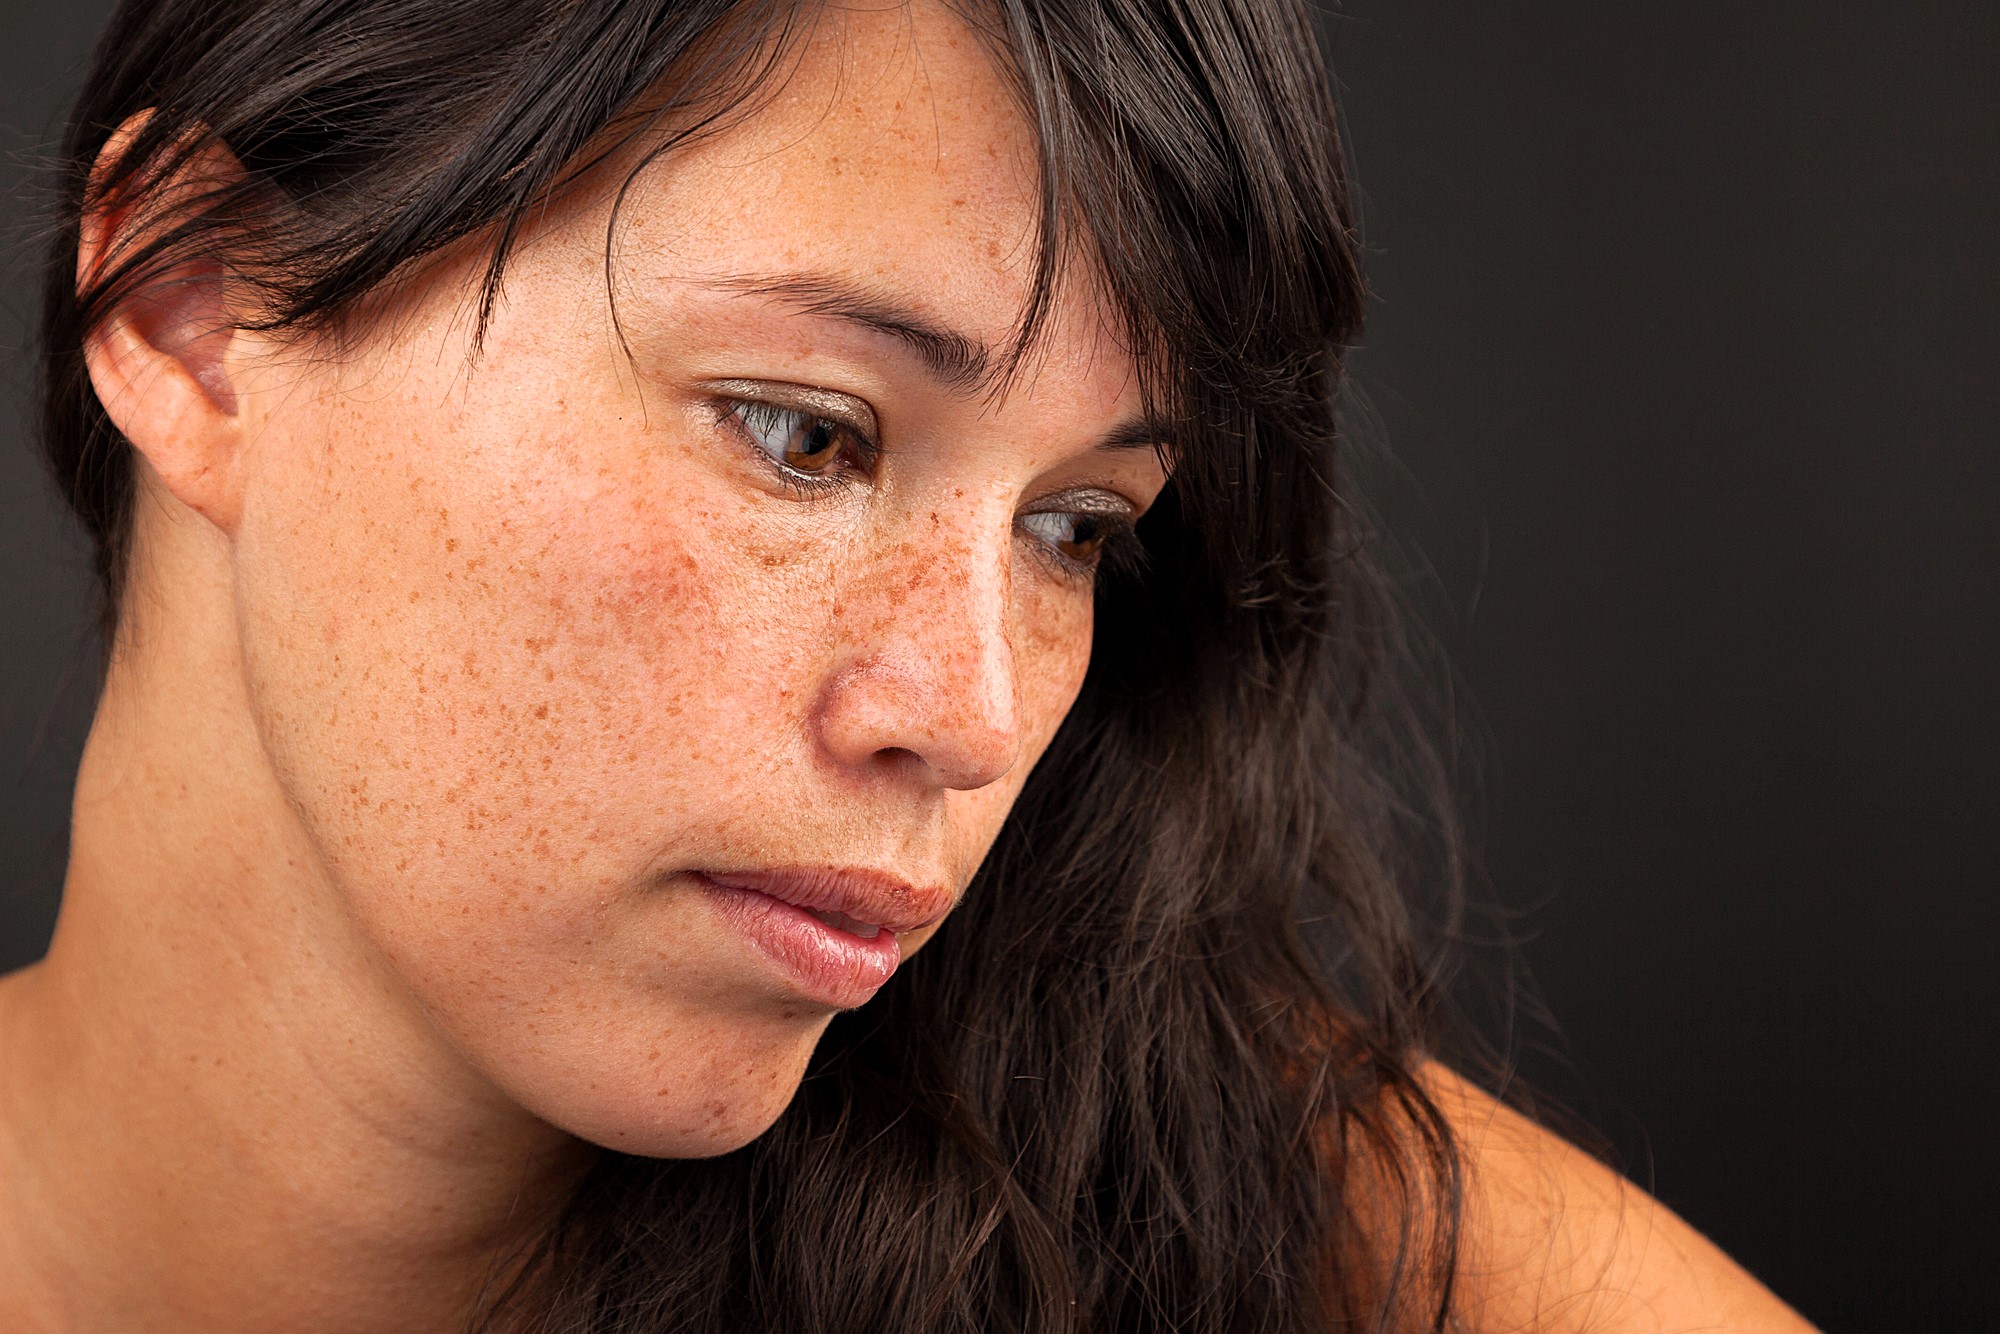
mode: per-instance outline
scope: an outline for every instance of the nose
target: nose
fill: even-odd
[[[982,788],[1010,772],[1021,752],[1020,687],[1012,635],[1009,522],[996,534],[942,534],[935,514],[914,525],[932,531],[926,541],[900,543],[846,583],[835,612],[837,653],[814,719],[822,747],[835,762],[855,772],[913,771],[930,785],[963,790]]]

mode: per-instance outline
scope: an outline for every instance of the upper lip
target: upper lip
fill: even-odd
[[[934,925],[951,909],[955,895],[949,887],[917,885],[892,873],[864,868],[797,867],[778,869],[726,871],[704,870],[698,874],[718,886],[759,893],[809,911],[841,914],[853,920],[900,934]]]

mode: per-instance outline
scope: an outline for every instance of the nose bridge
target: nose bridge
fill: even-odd
[[[827,741],[842,761],[860,765],[891,751],[912,753],[945,786],[970,789],[992,782],[1010,770],[1020,750],[1019,687],[1013,639],[1009,516],[955,514],[949,517],[929,508],[910,515],[867,563],[863,578],[843,590],[839,634],[844,664],[826,708]]]
[[[911,629],[923,632],[928,622],[938,649],[937,664],[949,678],[963,682],[989,715],[1013,715],[1016,689],[1012,637],[1011,572],[1006,540],[994,540],[990,530],[997,527],[1004,533],[1010,525],[976,524],[955,533],[932,513],[925,522],[937,535],[931,543],[916,543],[908,585]]]

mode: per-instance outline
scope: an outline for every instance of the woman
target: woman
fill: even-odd
[[[1323,72],[1300,6],[1275,0],[813,6],[692,0],[144,0],[114,18],[76,119],[44,322],[46,445],[100,552],[114,649],[79,779],[64,911],[48,958],[0,986],[0,1324],[11,1330],[867,1330],[1796,1329],[1798,1319],[1660,1206],[1431,1062],[1430,976],[1409,903],[1418,830],[1382,744],[1408,721],[1382,683],[1391,635],[1343,497],[1330,404],[1363,301]]]

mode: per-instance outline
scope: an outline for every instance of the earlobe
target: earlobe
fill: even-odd
[[[232,354],[240,349],[226,269],[212,258],[193,258],[145,275],[134,291],[115,305],[88,338],[84,352],[95,391],[110,418],[175,498],[231,534],[241,509],[241,403]],[[242,169],[224,149],[203,150],[187,160],[164,186],[148,186],[143,199],[90,209],[83,218],[78,257],[78,290],[86,294],[122,256],[136,254],[146,243],[145,229],[171,226],[181,219],[162,201],[198,196],[241,176]],[[100,174],[131,142],[144,120],[135,117],[107,145],[99,159]]]

